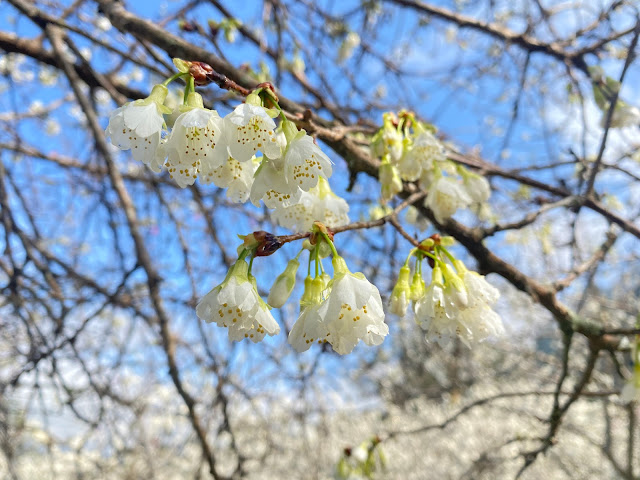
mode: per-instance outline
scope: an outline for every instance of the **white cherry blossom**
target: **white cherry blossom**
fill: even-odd
[[[256,343],[262,340],[266,334],[275,335],[280,332],[280,328],[270,312],[269,306],[263,301],[257,291],[254,279],[248,273],[248,263],[243,259],[239,259],[230,269],[224,281],[209,292],[199,303],[196,308],[197,316],[208,323],[214,322],[220,327],[228,328],[228,335],[230,340],[237,341],[247,338]]]
[[[463,177],[464,187],[468,195],[471,199],[473,203],[485,203],[489,198],[491,193],[491,189],[488,181],[482,176],[468,172]]]
[[[323,292],[325,288],[325,284],[322,278],[318,277],[313,279],[309,275],[305,280],[305,291],[302,298],[300,315],[293,326],[288,337],[288,341],[296,351],[303,352],[307,350],[314,344],[322,344],[329,341],[330,334],[326,323],[319,313],[323,298]]]
[[[414,181],[420,178],[422,171],[432,169],[435,162],[440,162],[445,160],[444,148],[438,139],[430,131],[422,130],[416,137],[411,147],[406,149],[398,164],[398,169],[402,179],[408,181]]]
[[[284,156],[284,169],[288,182],[299,187],[303,190],[308,191],[317,185],[319,178],[323,178],[328,179],[332,172],[331,161],[314,142],[312,137],[301,131],[292,139],[288,143]]]
[[[441,266],[435,265],[432,274],[432,282],[427,288],[424,295],[416,302],[414,308],[417,322],[426,332],[427,340],[436,342],[442,345],[448,344],[451,339],[456,337],[469,347],[474,343],[480,342],[491,336],[501,335],[504,331],[501,319],[497,313],[491,309],[490,304],[497,300],[497,292],[479,274],[465,270],[459,278],[449,265],[444,265],[445,273],[443,277]],[[459,264],[464,268],[462,262],[456,261],[456,268]]]
[[[277,208],[288,207],[297,203],[301,197],[302,191],[297,185],[293,185],[288,182],[283,168],[284,165],[282,159],[272,159],[263,157],[261,164],[256,173],[254,179],[250,194],[250,199],[254,205],[259,206],[261,199],[268,208]]]
[[[272,218],[283,227],[298,231],[306,231],[311,229],[314,221],[318,221],[331,228],[347,224],[349,221],[348,213],[349,207],[346,201],[334,194],[331,190],[328,182],[324,178],[320,178],[319,184],[308,192],[301,192],[298,203],[285,207],[276,208],[272,213]]]
[[[455,214],[458,209],[466,208],[472,203],[472,199],[456,179],[444,176],[440,176],[430,185],[428,194],[424,205],[432,210],[437,221],[442,223]]]
[[[403,188],[402,181],[399,175],[397,167],[384,159],[379,168],[379,179],[381,186],[381,198],[384,203],[390,200],[397,194],[401,192]]]
[[[155,172],[159,172],[162,168],[161,159],[155,154],[160,143],[164,122],[163,113],[169,113],[169,110],[163,104],[168,92],[164,85],[156,85],[149,96],[145,99],[126,104],[113,112],[110,117],[108,126],[104,133],[110,138],[112,144],[122,150],[131,150],[134,159],[143,163]]]
[[[227,188],[226,196],[234,203],[243,203],[248,200],[254,180],[254,174],[260,163],[258,159],[254,157],[251,162],[239,162],[230,156],[225,163],[213,169],[203,169],[200,175],[201,182],[205,184],[213,183],[220,188]]]
[[[274,131],[276,127],[275,123],[265,108],[261,106],[245,103],[240,105],[224,118],[226,131],[228,135],[227,140],[230,153],[238,162],[247,162],[259,151],[269,158],[278,158],[282,154]]]
[[[319,309],[318,314],[326,322],[329,335],[328,340],[336,352],[343,355],[351,352],[358,342],[362,339],[368,346],[380,345],[389,331],[388,327],[384,322],[384,314],[381,297],[377,288],[365,279],[362,273],[350,273],[343,258],[339,257],[333,257],[334,277],[330,285],[331,291]]]
[[[166,142],[164,148],[168,157],[166,164],[167,170],[171,176],[181,188],[193,184],[201,171],[210,171],[222,165],[228,157],[225,144],[216,147],[222,136],[223,122],[217,112],[203,107],[202,97],[196,93],[191,93],[182,113],[176,120],[171,133]]]

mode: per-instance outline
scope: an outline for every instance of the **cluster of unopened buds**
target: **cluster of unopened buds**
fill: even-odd
[[[437,221],[441,223],[447,220],[458,210],[474,206],[485,208],[490,195],[490,185],[484,177],[470,171],[466,168],[447,159],[444,146],[436,136],[434,127],[417,120],[412,113],[403,111],[397,116],[392,113],[384,113],[383,118],[383,125],[374,136],[372,140],[372,151],[381,161],[379,169],[379,180],[381,184],[381,200],[386,203],[403,190],[403,181],[418,181],[428,193],[424,205],[431,209]]]
[[[348,204],[332,192],[327,180],[332,174],[332,164],[329,158],[306,132],[287,119],[279,106],[277,97],[269,84],[261,85],[248,95],[246,100],[223,118],[216,111],[204,107],[202,96],[195,91],[195,86],[209,83],[212,70],[207,64],[174,59],[178,72],[161,84],[155,85],[147,98],[129,103],[112,112],[106,132],[115,146],[122,150],[131,150],[133,157],[155,172],[167,171],[181,188],[193,185],[198,177],[203,184],[213,183],[218,187],[227,189],[227,196],[232,202],[243,203],[249,200],[258,207],[261,201],[272,210],[272,218],[284,227],[300,230],[309,230],[315,219],[333,227],[348,223]],[[183,104],[174,112],[164,104],[168,94],[168,83],[181,78],[186,81]],[[178,115],[170,131],[167,126],[164,115]],[[281,118],[278,126],[273,119]]]
[[[469,348],[473,342],[481,342],[491,335],[501,335],[504,330],[500,316],[491,308],[499,298],[499,291],[485,280],[484,276],[467,269],[463,262],[455,258],[445,247],[453,245],[453,237],[440,237],[437,233],[421,243],[419,247],[412,250],[400,270],[398,280],[392,292],[390,303],[391,312],[403,317],[412,301],[416,321],[426,332],[426,339],[444,345],[457,336]],[[422,272],[423,262],[426,258],[432,268],[430,285],[426,286]],[[411,277],[410,260],[415,257],[414,269]]]
[[[247,338],[254,342],[260,342],[266,334],[277,335],[281,329],[270,312],[271,307],[279,308],[287,302],[295,286],[300,254],[305,250],[309,251],[309,263],[300,304],[300,314],[289,334],[288,341],[297,352],[307,351],[314,344],[330,344],[335,352],[342,354],[350,353],[360,340],[370,346],[381,344],[390,330],[385,323],[382,302],[378,289],[366,279],[362,273],[351,273],[344,259],[337,252],[329,232],[323,224],[315,223],[309,239],[295,258],[289,261],[283,273],[277,277],[268,297],[268,304],[263,301],[258,292],[255,277],[250,273],[254,257],[271,253],[280,246],[277,238],[264,232],[256,232],[245,237],[243,245],[239,249],[239,258],[229,271],[223,282],[211,290],[197,305],[196,312],[200,319],[228,329],[229,338],[235,341]],[[322,262],[330,254],[333,276],[325,272]]]

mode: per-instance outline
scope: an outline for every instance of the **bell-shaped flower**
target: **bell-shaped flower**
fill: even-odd
[[[400,270],[397,282],[392,291],[390,301],[390,308],[391,312],[401,317],[405,315],[411,296],[411,290],[409,282],[410,270],[408,266],[404,265]]]
[[[392,114],[385,113],[383,116],[383,127],[374,136],[372,140],[372,146],[373,152],[377,157],[381,158],[387,155],[394,162],[398,162],[401,158],[403,154],[404,148],[403,136],[393,124],[394,118]]]
[[[270,291],[267,302],[271,307],[280,308],[286,303],[294,288],[295,287],[296,273],[300,264],[296,257],[289,261],[285,269],[276,279]]]
[[[239,162],[229,155],[226,162],[216,168],[210,169],[204,169],[200,174],[200,181],[205,184],[213,183],[220,188],[227,188],[226,196],[234,203],[244,203],[248,200],[254,180],[254,174],[259,165],[260,161],[254,157],[251,162]]]
[[[319,315],[326,322],[329,335],[328,340],[336,352],[340,354],[350,353],[359,341],[363,340],[368,346],[380,345],[389,331],[388,327],[384,322],[384,314],[381,298],[378,289],[367,280],[362,273],[351,273],[342,257],[337,256],[333,258],[334,277],[329,287],[331,291],[319,309]]]
[[[473,271],[467,269],[463,262],[456,260],[454,265],[468,292],[468,306],[473,307],[480,304],[492,305],[496,303],[500,295],[499,291],[486,281],[485,277]]]
[[[282,159],[264,158],[255,174],[253,183],[250,194],[250,199],[254,205],[259,206],[262,199],[268,208],[276,208],[287,207],[296,204],[301,197],[302,191],[299,187],[288,182],[283,169],[284,164]]]
[[[430,185],[427,197],[425,200],[425,206],[432,210],[437,221],[442,223],[454,215],[458,209],[466,208],[472,203],[472,199],[456,179],[450,177],[446,177],[441,175]]]
[[[444,295],[445,293],[446,303],[445,308],[452,310],[450,316],[456,315],[457,311],[465,309],[469,306],[469,302],[467,290],[463,281],[456,273],[449,264],[444,264],[441,269],[445,279]]]
[[[307,350],[314,344],[323,344],[329,341],[330,333],[324,320],[319,314],[319,310],[322,304],[324,291],[326,286],[324,280],[320,277],[313,279],[309,275],[305,280],[305,289],[301,301],[301,309],[300,314],[289,334],[288,341],[297,352],[303,352]]]
[[[462,333],[458,334],[459,338],[470,348],[472,342],[479,343],[491,336],[495,337],[504,334],[504,328],[500,316],[486,304],[478,304],[474,307],[461,310],[457,318],[459,325],[460,323]]]
[[[435,265],[432,274],[432,281],[426,289],[424,295],[415,302],[414,308],[416,321],[423,329],[427,331],[426,338],[430,341],[434,340],[442,344],[448,343],[450,337],[456,334],[457,322],[449,317],[447,313],[447,302],[445,299],[445,293],[442,273],[439,266]]]
[[[415,138],[410,148],[406,149],[404,154],[398,164],[399,173],[403,180],[412,181],[416,180],[420,177],[423,170],[431,170],[437,162],[441,162],[445,160],[444,148],[439,140],[429,131],[421,129]]]
[[[463,177],[464,187],[473,204],[474,203],[480,204],[488,201],[491,193],[491,189],[489,183],[485,177],[464,170]]]
[[[329,158],[304,130],[298,131],[295,125],[289,121],[283,121],[283,130],[287,140],[287,144],[284,156],[284,172],[287,177],[288,183],[295,185],[304,191],[308,191],[312,188],[316,186],[320,178],[328,179],[331,175],[332,171],[331,162]]]
[[[166,164],[167,169],[171,177],[183,188],[194,183],[200,172],[204,170],[210,171],[222,165],[228,158],[226,146],[217,144],[222,140],[223,121],[216,111],[204,108],[202,98],[199,94],[192,92],[189,96],[187,102],[181,109],[183,113],[176,119],[171,133],[164,146],[168,158]]]
[[[308,192],[302,192],[298,203],[286,207],[276,208],[272,213],[273,220],[279,223],[283,227],[298,231],[307,231],[311,229],[314,221],[322,222],[325,226],[332,228],[349,223],[348,211],[349,207],[346,201],[333,193],[330,188],[328,181],[320,177],[319,184]]]
[[[452,338],[457,337],[467,346],[484,340],[489,336],[502,334],[504,330],[500,316],[490,308],[490,304],[497,299],[497,291],[492,287],[479,275],[464,269],[456,268],[461,275],[456,274],[450,266],[446,264],[441,267],[438,263],[434,268],[432,274],[432,282],[427,288],[424,296],[415,303],[416,320],[425,331],[427,340],[446,345]],[[464,268],[461,262],[456,261],[456,267]]]
[[[281,147],[277,141],[275,132],[276,124],[267,110],[262,106],[249,103],[244,103],[237,107],[224,118],[229,150],[234,159],[240,162],[247,162],[259,151],[269,158],[279,158],[281,154]]]
[[[162,167],[162,157],[155,154],[160,143],[164,122],[163,114],[171,111],[163,105],[168,92],[167,87],[163,85],[155,85],[148,98],[128,103],[117,109],[111,114],[108,127],[105,132],[110,139],[112,144],[122,150],[127,150],[131,149],[134,159],[143,163],[155,172],[159,172]]]
[[[381,198],[384,203],[390,200],[397,194],[401,192],[403,188],[402,181],[399,175],[397,167],[391,164],[388,159],[381,162],[379,169],[379,181],[381,185]]]
[[[280,328],[270,312],[270,308],[262,299],[258,293],[255,283],[255,278],[248,273],[248,263],[243,259],[239,259],[230,269],[224,281],[204,296],[196,307],[197,316],[208,323],[214,322],[220,327],[228,328],[228,335],[230,340],[237,341],[247,338],[256,343],[262,340],[266,334],[275,335],[280,332]]]

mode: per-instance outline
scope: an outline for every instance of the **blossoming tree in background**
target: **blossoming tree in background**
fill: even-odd
[[[290,2],[171,2],[158,6],[106,0],[74,3],[9,1],[0,33],[3,78],[0,197],[3,236],[1,329],[0,472],[11,478],[390,478],[523,478],[639,478],[637,407],[640,378],[638,314],[638,156],[637,45],[640,34],[639,12],[633,2],[577,3],[444,2],[442,6],[418,1]]]

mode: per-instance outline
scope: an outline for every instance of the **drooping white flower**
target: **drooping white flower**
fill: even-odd
[[[395,115],[386,112],[383,116],[383,126],[374,136],[372,140],[372,147],[373,153],[379,158],[383,158],[386,154],[393,163],[397,163],[403,155],[405,145],[403,136],[394,125],[394,121],[397,122]]]
[[[183,112],[176,120],[171,133],[164,147],[168,157],[166,164],[167,170],[171,176],[181,188],[193,184],[201,171],[210,171],[222,165],[228,159],[228,155],[225,144],[216,146],[222,138],[223,121],[216,111],[204,108],[202,98],[199,94],[191,92],[186,103],[182,108]]]
[[[486,281],[485,277],[473,271],[467,269],[463,262],[456,260],[454,265],[467,290],[469,302],[467,306],[472,307],[481,304],[492,305],[496,303],[500,295],[498,289],[494,287]]]
[[[332,172],[331,161],[314,142],[312,137],[306,134],[303,129],[288,142],[284,156],[284,169],[288,182],[299,187],[304,191],[308,191],[317,185],[319,179],[322,178],[328,179]]]
[[[405,151],[397,166],[398,172],[402,180],[409,181],[415,181],[420,177],[423,167],[423,159],[412,151]]]
[[[456,334],[457,322],[453,321],[447,314],[443,280],[439,267],[435,266],[432,276],[432,281],[425,291],[424,295],[415,302],[414,307],[416,321],[423,329],[427,331],[426,338],[430,341],[434,340],[442,344],[447,344],[451,336]]]
[[[165,85],[155,85],[149,97],[129,103],[117,109],[111,114],[108,126],[104,133],[110,138],[112,144],[122,150],[127,150],[131,149],[134,159],[142,162],[155,172],[159,172],[163,165],[158,163],[156,151],[160,142],[164,122],[163,113],[171,112],[163,104],[168,92]]]
[[[398,168],[401,178],[408,181],[414,181],[420,178],[423,170],[431,170],[435,163],[444,161],[446,159],[443,146],[437,138],[429,131],[422,129],[416,137],[411,147],[405,150],[405,152],[398,164]]]
[[[240,105],[224,118],[228,135],[227,139],[230,153],[239,162],[247,162],[259,151],[269,158],[280,158],[281,150],[274,131],[276,127],[275,123],[265,108],[258,105],[246,103]]]
[[[379,179],[381,186],[381,198],[384,203],[390,200],[397,194],[401,192],[403,188],[402,181],[398,173],[397,167],[384,159],[379,168]]]
[[[280,328],[270,312],[269,307],[258,294],[254,278],[248,274],[248,263],[243,259],[239,259],[230,269],[224,281],[205,295],[196,307],[197,316],[208,323],[214,322],[220,327],[228,328],[228,335],[230,340],[237,341],[247,338],[256,343],[262,340],[267,333],[272,336],[280,333]]]
[[[491,189],[488,181],[482,176],[469,172],[468,172],[463,175],[464,188],[471,199],[473,203],[477,203],[479,204],[488,201],[491,193]]]
[[[254,157],[251,162],[239,162],[229,155],[229,158],[219,166],[213,169],[204,169],[200,174],[200,181],[205,184],[213,183],[220,188],[227,188],[226,196],[234,203],[243,203],[248,200],[254,180],[254,174],[259,165],[260,161]]]
[[[468,308],[469,304],[467,289],[463,281],[456,273],[450,265],[444,264],[442,269],[445,280],[444,294],[445,296],[445,309],[452,312],[447,314],[452,317],[459,311]]]
[[[432,210],[437,221],[442,223],[452,216],[459,209],[465,208],[471,204],[472,200],[458,181],[450,177],[440,176],[430,185],[428,194],[424,205]]]
[[[502,334],[504,330],[501,319],[497,313],[491,309],[490,304],[497,299],[495,289],[486,283],[482,277],[474,272],[465,271],[460,278],[448,265],[444,265],[445,271],[444,277],[440,265],[435,265],[432,274],[432,282],[427,288],[423,297],[416,302],[414,308],[416,315],[416,320],[425,331],[427,340],[436,342],[442,345],[448,344],[451,339],[457,337],[467,346],[484,340],[489,336]]]
[[[381,297],[377,288],[365,279],[362,273],[351,273],[342,257],[334,257],[332,262],[334,270],[334,277],[330,285],[331,290],[328,296],[319,308],[318,313],[326,323],[329,334],[327,338],[336,352],[340,354],[350,353],[359,341],[363,340],[368,346],[380,345],[389,331],[388,327],[384,322],[384,314]]]
[[[307,192],[302,192],[298,203],[285,207],[278,207],[272,213],[273,220],[279,223],[283,227],[298,231],[306,231],[311,229],[314,221],[318,221],[331,228],[347,224],[349,221],[348,213],[349,207],[346,201],[333,193],[330,188],[328,181],[321,177],[318,185]]]
[[[289,334],[288,341],[297,352],[303,352],[307,350],[314,344],[322,344],[329,341],[330,333],[324,320],[319,313],[323,298],[323,292],[325,288],[325,284],[322,278],[318,277],[313,279],[309,275],[305,280],[305,290],[301,302],[301,309],[300,314]]]
[[[296,204],[299,200],[303,191],[297,185],[293,185],[287,182],[287,178],[284,172],[284,163],[281,158],[277,159],[263,158],[261,164],[255,174],[253,183],[250,194],[250,199],[254,205],[259,206],[262,199],[268,208],[278,208],[287,207]]]
[[[504,328],[500,317],[489,305],[480,303],[473,307],[461,310],[457,319],[460,325],[466,329],[466,334],[458,335],[464,343],[469,347],[471,342],[481,342],[491,336],[495,337],[504,334]]]

